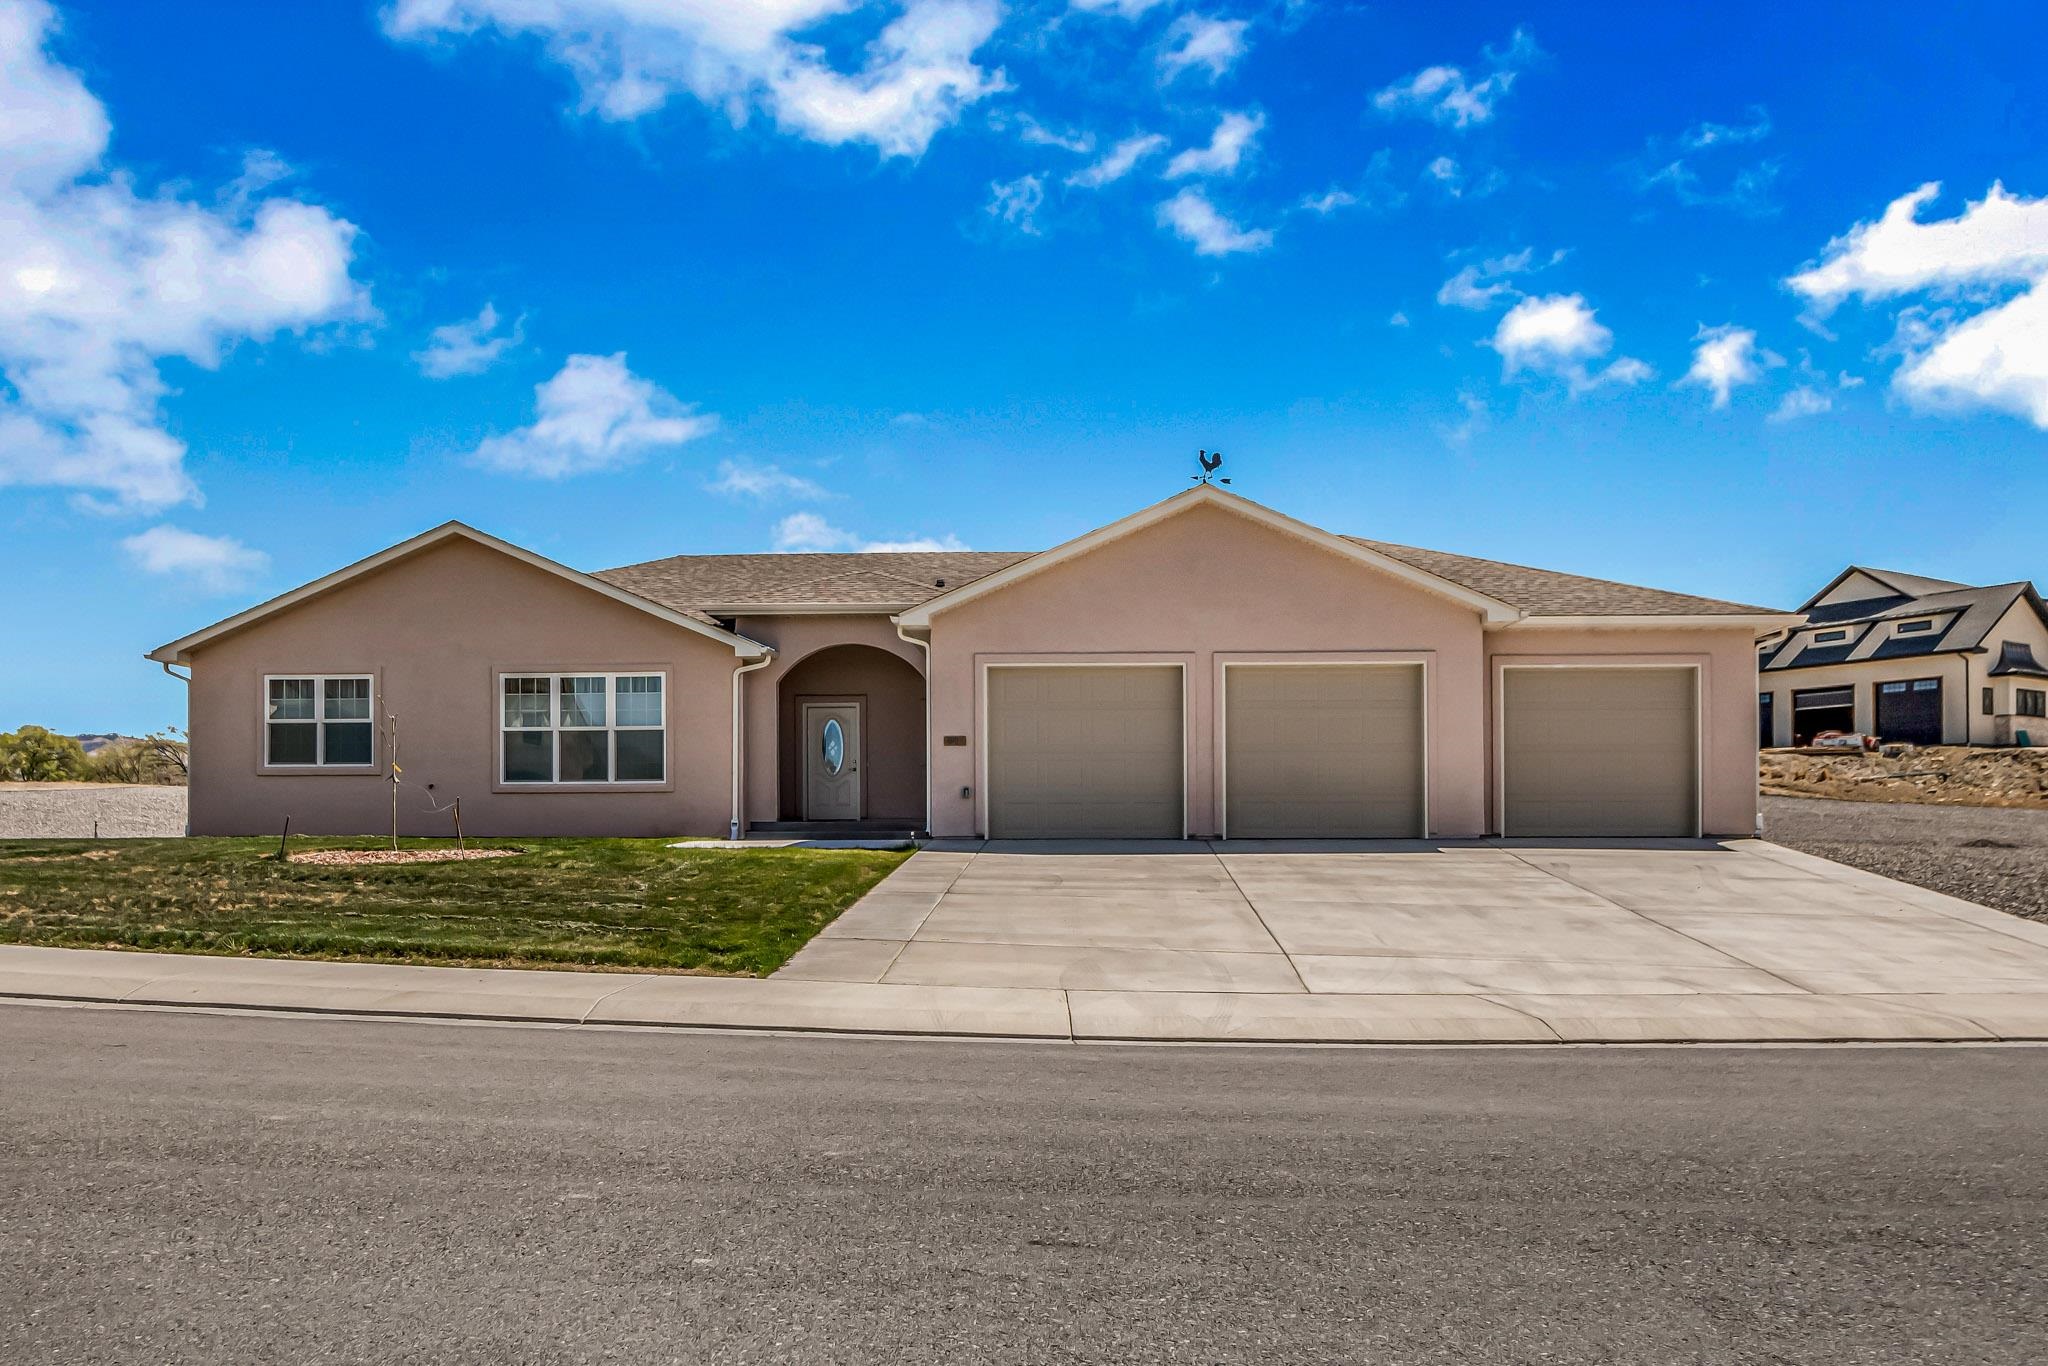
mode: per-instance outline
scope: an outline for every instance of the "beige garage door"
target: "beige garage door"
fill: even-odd
[[[991,667],[987,674],[989,836],[993,838],[1180,838],[1183,834],[1183,727],[1182,674],[1178,666],[1079,666],[1071,667]]]
[[[1677,668],[1510,668],[1504,672],[1503,746],[1504,834],[1515,836],[1692,836],[1698,833],[1696,672]]]
[[[1422,672],[1421,665],[1232,665],[1225,669],[1226,833],[1230,838],[1345,837],[1359,838],[1416,837],[1424,834]]]

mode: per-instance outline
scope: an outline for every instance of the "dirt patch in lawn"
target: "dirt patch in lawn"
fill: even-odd
[[[2039,921],[2048,922],[2048,811],[1906,803],[1892,804],[1768,796],[1763,801],[1765,838],[1792,848]]]
[[[461,850],[440,849],[362,850],[337,849],[317,850],[290,854],[287,861],[299,864],[322,865],[393,865],[442,863],[511,857],[526,851],[519,848],[489,848]]]

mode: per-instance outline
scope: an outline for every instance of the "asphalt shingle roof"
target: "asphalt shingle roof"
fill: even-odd
[[[810,605],[905,610],[1027,558],[1036,551],[933,551],[926,552],[682,555],[597,572],[593,576],[674,609],[696,613]],[[1620,616],[1749,615],[1772,609],[1349,536],[1352,541],[1445,580],[1485,594],[1535,616]]]
[[[1853,634],[1850,656],[1843,655],[1841,646],[1814,646],[1808,633],[1797,629],[1761,656],[1761,666],[1766,672],[1866,659],[1886,660],[1929,656],[1978,648],[2016,601],[2033,593],[2026,581],[1980,587],[1954,586],[1945,581],[1872,570],[1863,571],[1889,584],[1906,583],[1936,585],[1934,590],[1915,596],[1894,595],[1811,608],[1804,613],[1807,627],[1865,627]],[[1867,651],[1853,649],[1867,639],[1871,625],[1925,617],[1937,618],[1936,628],[1919,634],[1889,636]]]

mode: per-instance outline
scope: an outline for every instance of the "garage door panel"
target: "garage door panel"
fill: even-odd
[[[1226,798],[1228,834],[1236,838],[1340,837],[1373,838],[1417,836],[1423,830],[1423,778],[1422,672],[1419,665],[1236,665],[1226,670]]]
[[[989,832],[995,838],[1142,837],[1177,838],[1183,834],[1183,707],[1181,670],[1176,666],[1005,667],[987,672]]]
[[[1697,833],[1697,707],[1695,674],[1688,669],[1533,668],[1504,671],[1503,739],[1504,833],[1517,836],[1690,836]]]

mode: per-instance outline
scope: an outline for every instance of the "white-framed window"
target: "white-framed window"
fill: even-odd
[[[1906,634],[1924,632],[1932,630],[1935,624],[1931,618],[1911,621],[1901,622],[1894,629],[1894,634]]]
[[[1840,630],[1826,631],[1816,633],[1813,638],[1813,643],[1820,644],[1838,642],[1846,639],[1849,633],[1845,628]]]
[[[619,784],[666,782],[665,674],[593,672],[511,673],[500,675],[500,779],[504,785]]]
[[[270,768],[373,768],[375,761],[374,683],[371,675],[284,675],[264,677],[264,765]]]

